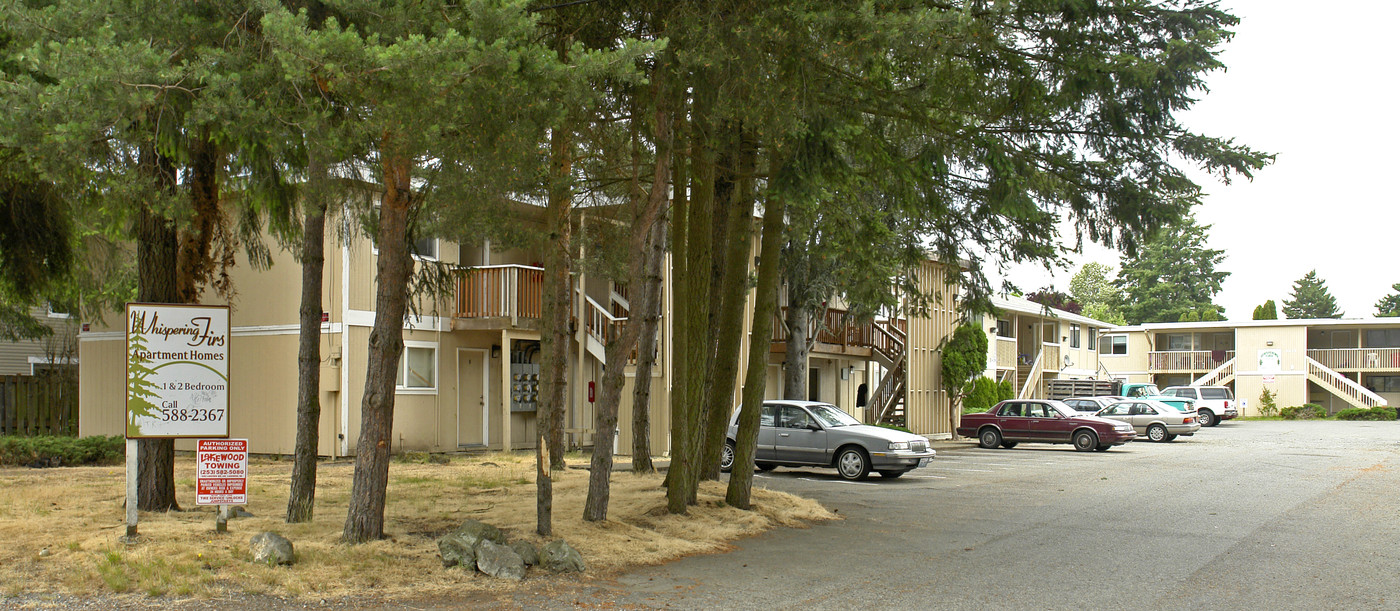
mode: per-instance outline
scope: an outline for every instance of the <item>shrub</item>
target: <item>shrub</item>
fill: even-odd
[[[1270,417],[1278,415],[1278,407],[1275,398],[1275,394],[1271,392],[1268,388],[1264,388],[1260,394],[1259,416]]]
[[[970,381],[964,388],[965,396],[962,403],[965,414],[968,410],[977,411],[985,411],[997,402],[997,383],[984,375]]]
[[[119,435],[107,437],[103,436],[91,436],[82,438],[45,436],[31,437],[0,437],[0,465],[57,466],[71,466],[120,462],[125,457],[125,439]]]
[[[1279,411],[1279,415],[1285,419],[1290,420],[1300,420],[1325,419],[1327,416],[1326,410],[1320,406],[1315,404],[1306,404],[1301,406],[1294,406],[1283,408]]]
[[[1352,408],[1343,410],[1334,415],[1337,420],[1369,420],[1373,421],[1392,420],[1396,419],[1396,412],[1395,408],[1387,407],[1376,407],[1372,408]]]

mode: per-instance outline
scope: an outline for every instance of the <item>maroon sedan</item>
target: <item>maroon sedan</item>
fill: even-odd
[[[956,433],[965,437],[977,437],[982,448],[1013,448],[1020,442],[1072,443],[1078,451],[1105,451],[1112,447],[1135,439],[1136,433],[1130,424],[1079,413],[1060,401],[1015,399],[1001,402],[986,412],[963,415]]]

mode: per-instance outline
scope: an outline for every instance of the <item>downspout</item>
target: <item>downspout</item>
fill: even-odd
[[[342,228],[342,266],[340,275],[341,291],[341,327],[340,406],[339,432],[340,456],[348,456],[348,422],[350,414],[350,408],[348,392],[349,384],[350,361],[348,352],[351,342],[347,341],[349,329],[349,302],[350,266],[349,235],[348,226]],[[342,207],[342,223],[348,224],[349,212]]]

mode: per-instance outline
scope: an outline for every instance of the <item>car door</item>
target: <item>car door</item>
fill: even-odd
[[[1070,429],[1066,420],[1059,412],[1048,404],[1038,403],[1030,403],[1029,408],[1029,425],[1032,437],[1036,440],[1050,442],[1068,442],[1070,435]]]
[[[1136,432],[1141,435],[1145,435],[1148,427],[1154,422],[1159,420],[1159,416],[1156,410],[1150,405],[1143,403],[1134,403],[1130,409],[1131,421]]]
[[[1133,424],[1131,413],[1132,406],[1136,404],[1123,402],[1112,405],[1099,412],[1098,416],[1109,419]]]
[[[825,464],[827,433],[806,410],[799,406],[782,405],[778,412],[778,426],[776,430],[776,441],[775,445],[777,461],[786,463]]]
[[[1031,432],[1029,428],[1029,419],[1024,416],[1026,410],[1029,404],[1022,402],[1008,402],[1003,404],[997,415],[997,422],[1002,434],[1003,438],[1016,441],[1031,439]]]
[[[776,425],[776,417],[779,406],[771,404],[763,404],[761,410],[760,423],[755,454],[755,461],[773,461],[777,459],[776,447],[777,432]]]

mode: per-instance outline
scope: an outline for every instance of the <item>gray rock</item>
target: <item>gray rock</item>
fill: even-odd
[[[250,540],[250,548],[253,554],[253,562],[264,563],[271,565],[290,564],[295,562],[294,546],[291,541],[274,532],[264,532],[253,536]]]
[[[507,546],[498,544],[488,539],[481,539],[476,548],[477,569],[484,573],[493,577],[515,580],[523,579],[526,570],[524,561],[513,549]]]
[[[437,540],[440,556],[445,568],[460,566],[471,569],[476,567],[475,542],[462,535],[455,533],[450,533]]]
[[[587,569],[581,554],[562,540],[556,540],[545,545],[541,551],[540,566],[554,572],[566,572],[573,571],[582,572]]]
[[[248,511],[241,506],[236,506],[229,509],[229,518],[246,518],[255,517],[254,514]]]
[[[507,540],[504,534],[496,527],[473,519],[467,521],[457,528],[454,534],[462,536],[474,547],[479,540],[486,539],[500,545],[505,545]]]
[[[527,566],[534,566],[540,563],[539,551],[533,544],[526,541],[516,541],[509,544],[509,547],[516,552]]]

